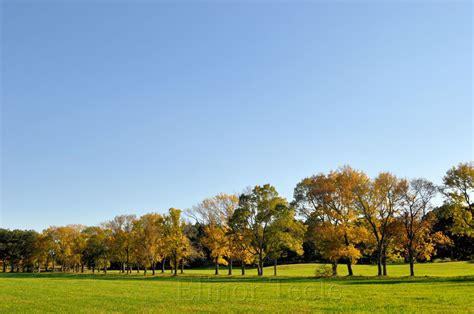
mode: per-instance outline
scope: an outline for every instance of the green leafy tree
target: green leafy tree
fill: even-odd
[[[306,226],[295,218],[295,211],[287,207],[282,209],[277,218],[271,225],[269,231],[269,236],[267,246],[267,254],[274,262],[274,275],[277,276],[277,261],[282,255],[289,251],[295,252],[298,256],[304,254],[303,247],[303,243],[306,230]]]
[[[262,277],[264,261],[268,253],[268,245],[271,236],[278,232],[285,232],[282,228],[278,229],[278,221],[288,210],[288,204],[286,200],[278,195],[278,193],[274,187],[268,184],[261,186],[256,185],[250,193],[243,193],[239,198],[239,204],[234,214],[234,222],[238,225],[242,235],[249,239],[249,251],[257,257],[258,263],[258,275]]]
[[[447,171],[447,172],[443,179],[444,187],[443,192],[446,197],[446,202],[449,207],[451,215],[453,219],[453,223],[451,230],[453,234],[461,235],[465,235],[470,237],[474,237],[474,200],[474,162],[469,162],[467,163],[461,163]]]

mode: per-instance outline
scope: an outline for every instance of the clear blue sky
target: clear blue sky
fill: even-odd
[[[147,2],[113,4],[107,1],[97,4],[87,1],[53,1],[36,4],[25,2],[2,1],[1,71],[2,75],[2,162],[1,227],[42,229],[48,226],[73,223],[96,224],[123,213],[141,214],[152,211],[164,212],[170,207],[188,208],[206,197],[221,192],[238,192],[250,185],[270,183],[291,200],[295,184],[303,177],[349,164],[374,176],[380,171],[391,171],[402,177],[425,177],[439,183],[444,172],[455,163],[473,160],[472,63],[472,6],[470,2],[427,1],[414,4],[408,1],[378,2],[339,2],[275,3],[268,1],[246,1],[229,4],[185,2]]]

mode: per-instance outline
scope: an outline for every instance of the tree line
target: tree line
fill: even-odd
[[[61,271],[84,272],[86,268],[93,273],[100,271],[105,273],[112,268],[128,274],[133,271],[156,274],[157,269],[163,273],[169,269],[174,275],[184,272],[185,266],[213,263],[216,276],[221,265],[227,266],[228,275],[233,275],[233,265],[238,265],[243,276],[247,266],[256,266],[259,277],[263,275],[264,266],[273,263],[276,276],[278,260],[304,261],[315,260],[329,262],[332,266],[331,275],[337,275],[338,264],[345,263],[349,275],[353,275],[352,266],[363,260],[376,263],[378,276],[387,276],[387,263],[402,260],[410,264],[410,275],[415,276],[415,262],[428,261],[436,255],[465,259],[472,258],[474,243],[473,198],[474,190],[474,164],[470,162],[460,164],[448,170],[443,178],[443,186],[437,186],[425,179],[419,178],[408,180],[384,171],[372,179],[361,171],[345,166],[336,170],[307,177],[300,181],[294,189],[294,199],[290,202],[279,195],[275,187],[269,184],[249,188],[239,195],[222,193],[206,199],[187,210],[172,208],[165,214],[151,213],[138,217],[134,215],[121,215],[97,226],[70,225],[50,227],[42,231],[0,229],[0,261],[3,272],[21,272]],[[444,204],[436,209],[433,204],[438,194],[444,198]],[[185,214],[189,220],[182,219]]]

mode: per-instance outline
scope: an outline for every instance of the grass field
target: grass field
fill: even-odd
[[[0,311],[5,312],[166,312],[324,312],[398,312],[474,313],[474,263],[454,262],[450,263],[426,264],[415,265],[419,277],[407,278],[408,265],[389,265],[389,278],[377,278],[373,276],[377,269],[372,266],[356,265],[354,269],[357,276],[349,278],[316,279],[314,275],[317,264],[284,265],[279,267],[279,276],[274,278],[271,266],[265,270],[266,276],[258,279],[254,271],[248,271],[249,275],[244,277],[238,275],[230,276],[224,275],[226,270],[222,269],[223,275],[217,276],[212,275],[213,271],[205,269],[187,270],[185,274],[175,278],[167,274],[153,277],[133,274],[128,276],[116,273],[106,275],[45,273],[40,274],[0,273],[0,288],[1,294]],[[345,268],[341,264],[340,271],[341,275],[345,275]]]

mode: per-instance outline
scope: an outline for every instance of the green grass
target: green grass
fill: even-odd
[[[407,265],[390,265],[388,271],[391,276],[387,278],[365,277],[376,273],[376,268],[372,266],[356,265],[354,269],[356,276],[351,278],[316,279],[313,274],[318,264],[304,264],[279,266],[280,277],[272,277],[272,267],[265,269],[266,276],[262,278],[255,276],[254,270],[248,271],[249,275],[244,277],[237,275],[239,269],[235,269],[236,275],[232,276],[222,275],[213,277],[211,269],[186,270],[186,274],[175,278],[167,274],[154,276],[111,274],[106,275],[45,273],[39,274],[8,273],[0,275],[1,312],[164,312],[345,312],[349,311],[364,312],[390,312],[394,313],[411,312],[431,312],[470,313],[474,312],[474,263],[453,263],[425,264],[415,265],[420,277],[410,278],[404,277],[408,271]],[[342,264],[339,272],[344,275],[345,268]]]
[[[462,262],[451,262],[447,263],[437,263],[415,264],[415,272],[416,276],[434,276],[449,277],[474,275],[474,263]],[[293,265],[281,265],[277,267],[277,272],[278,276],[302,277],[314,276],[316,268],[322,264],[295,264]],[[378,273],[376,265],[353,265],[354,276],[374,276]],[[405,264],[399,265],[388,265],[388,275],[397,277],[409,275],[409,265]],[[214,268],[208,269],[193,269],[185,271],[187,274],[206,275],[214,275]],[[341,276],[347,276],[347,266],[341,263],[338,267],[338,274]],[[264,274],[269,276],[273,275],[273,267],[265,267]],[[257,270],[255,269],[246,270],[246,274],[257,276]],[[223,275],[227,275],[227,268],[222,268],[219,272]],[[234,274],[240,274],[240,268],[234,268]]]

